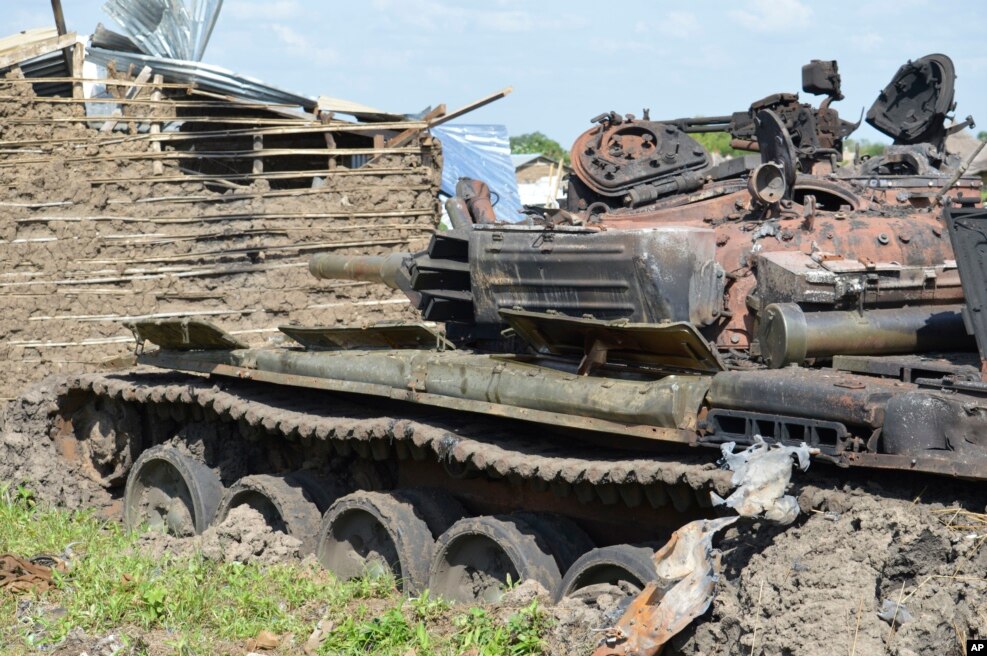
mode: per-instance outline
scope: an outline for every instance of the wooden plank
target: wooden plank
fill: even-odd
[[[55,21],[57,33],[61,36],[67,35],[67,29],[61,4],[61,0],[51,0],[51,4]],[[71,76],[74,70],[73,51],[73,47],[67,47],[63,49],[63,55],[67,70]]]
[[[146,85],[152,74],[152,69],[148,66],[144,66],[139,73],[134,82],[129,85],[125,94],[125,98],[130,99],[134,99],[138,97],[143,89],[146,88]]]
[[[271,135],[285,136],[343,132],[361,132],[399,129],[403,129],[407,126],[414,126],[420,129],[427,127],[426,123],[400,123],[387,125],[337,124],[322,126],[274,127],[219,130],[190,132],[172,132],[160,134],[142,134],[103,140],[86,137],[0,141],[0,146],[15,146],[77,143],[106,145],[144,140],[173,142],[184,141],[196,141],[214,138],[232,138],[240,136]],[[140,116],[127,116],[128,120],[143,122],[198,122],[182,117]],[[34,124],[46,124],[50,121],[39,121]],[[255,119],[244,119],[244,121],[252,123]],[[4,124],[13,122],[5,118]],[[228,122],[227,118],[217,122]],[[71,119],[74,123],[80,119]]]
[[[367,176],[410,175],[422,174],[415,168],[382,168],[369,171],[361,169],[331,169],[277,172],[270,172],[259,174],[246,173],[240,174],[206,175],[198,175],[186,174],[163,177],[154,182],[210,182],[221,179],[229,181],[248,181],[258,179],[293,179],[331,175],[335,177]],[[86,181],[94,184],[133,183],[145,180],[145,176],[128,176],[129,177],[93,178]],[[400,187],[407,190],[413,187]]]
[[[287,119],[271,119],[259,117],[232,117],[226,118],[214,116],[169,116],[156,115],[152,116],[131,116],[130,119],[145,122],[151,121],[174,122],[197,124],[263,125],[278,126],[319,127],[318,123]],[[43,126],[58,123],[78,123],[80,119],[73,117],[56,116],[42,119],[10,117],[4,117],[4,124],[15,125]],[[13,100],[14,96],[7,99]],[[0,80],[0,86],[4,82]]]
[[[254,157],[252,165],[252,172],[254,176],[263,174],[264,170],[263,152],[264,148],[263,141],[263,135],[255,135],[253,138],[253,151],[258,154]]]
[[[117,124],[116,118],[122,117],[122,109],[114,109],[107,120],[104,121],[99,131],[100,133],[105,134],[111,133],[115,128]]]
[[[84,45],[80,43],[73,44],[72,57],[72,65],[70,70],[72,77],[73,98],[80,99],[84,98],[84,85],[82,81],[83,76],[84,58]]]
[[[68,77],[56,76],[34,77],[27,79],[8,79],[0,80],[0,85],[4,84],[21,83],[40,84],[69,83],[80,82],[98,84],[109,86],[129,86],[134,85],[132,81],[124,79],[104,78],[89,78],[81,76],[66,76]],[[189,89],[189,83],[166,83],[161,86],[165,88],[187,90]],[[154,83],[146,83],[139,86],[148,87],[154,87]]]
[[[428,127],[436,127],[475,110],[502,98],[508,95],[513,91],[512,87],[507,87],[497,92],[491,94],[431,121]]]
[[[191,217],[155,214],[151,217],[139,217],[128,215],[91,215],[69,216],[58,215],[36,216],[14,219],[14,223],[23,224],[69,222],[123,222],[182,224],[220,222],[241,220],[304,219],[333,219],[337,221],[381,218],[419,216],[430,215],[431,211],[424,209],[407,210],[347,212],[285,213],[281,212],[235,213],[218,213]],[[392,224],[397,226],[406,225],[414,227],[413,223]]]
[[[145,105],[152,104],[149,100],[129,100],[122,98],[90,98],[82,99],[55,97],[35,97],[31,102],[49,104],[107,103],[114,104],[141,104]],[[166,100],[160,102],[178,107],[201,108],[214,108],[231,109],[231,103],[216,101]],[[257,103],[242,103],[235,103],[235,108],[242,109],[252,109],[273,111],[279,107],[295,107],[295,105],[284,105]],[[21,96],[9,95],[0,95],[0,100],[8,101],[23,100]],[[298,120],[314,120],[306,115],[292,115]],[[5,67],[0,58],[0,68]],[[13,62],[23,61],[18,59]],[[74,34],[69,36],[75,38]],[[44,52],[40,54],[48,54]]]
[[[315,250],[371,246],[387,246],[407,243],[409,239],[389,238],[391,239],[374,239],[346,241],[313,242],[276,246],[256,246],[233,248],[224,248],[212,250],[192,252],[158,257],[130,259],[125,261],[129,264],[156,264],[186,260],[198,261],[207,257],[227,257],[259,252],[293,252],[297,255]],[[115,265],[120,264],[122,260],[110,259],[94,259],[79,259],[77,262],[97,265],[104,264]]]
[[[5,68],[54,52],[68,48],[78,41],[76,33],[72,32],[66,34],[36,41],[14,49],[0,53],[0,68]],[[3,99],[12,100],[23,99],[16,96],[10,96]],[[60,99],[70,102],[78,102],[83,101],[76,99]]]
[[[417,134],[421,131],[421,128],[414,127],[410,127],[388,140],[385,145],[387,147],[395,147],[402,146],[409,142]],[[424,116],[424,120],[426,124],[440,116],[444,115],[446,108],[445,104],[441,104]]]
[[[313,101],[309,106],[300,106],[307,111],[300,112],[296,109],[301,105],[293,104],[283,104],[272,103],[264,105],[264,107],[277,114],[288,117],[294,117],[309,120],[315,120],[315,114],[308,111],[314,112],[316,105]],[[193,86],[189,91],[189,95],[196,95],[210,98],[218,100],[223,102],[217,104],[227,105],[231,104],[241,108],[251,106],[257,104],[235,96],[210,92],[201,89]]]
[[[116,160],[185,160],[208,159],[254,159],[257,153],[252,149],[248,151],[170,151],[158,153],[124,153],[64,158],[63,162],[82,162]],[[401,147],[395,148],[374,149],[370,148],[304,149],[289,148],[285,149],[269,149],[264,152],[264,157],[285,157],[333,155],[418,154],[420,150],[416,148]],[[11,159],[0,162],[0,167],[8,168],[30,164],[48,164],[51,158],[34,159]]]

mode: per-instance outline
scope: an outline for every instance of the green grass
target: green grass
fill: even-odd
[[[154,558],[139,551],[135,537],[117,523],[102,521],[89,512],[74,512],[38,507],[27,489],[0,487],[0,552],[29,557],[41,554],[60,555],[71,549],[70,570],[56,577],[57,589],[38,595],[14,595],[0,590],[0,653],[17,655],[49,651],[77,626],[93,637],[117,632],[138,653],[147,652],[140,641],[150,635],[174,655],[246,653],[246,641],[264,630],[294,637],[294,646],[271,654],[302,654],[302,646],[320,619],[327,616],[333,628],[320,648],[319,654],[445,655],[472,650],[480,656],[503,654],[518,656],[542,654],[547,619],[535,602],[501,621],[489,609],[453,607],[427,594],[409,600],[396,592],[393,581],[379,578],[340,582],[316,565],[288,564],[269,566],[215,562],[196,556]],[[17,619],[17,607],[32,602]]]

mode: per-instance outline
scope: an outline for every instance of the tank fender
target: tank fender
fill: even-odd
[[[982,459],[987,465],[987,401],[970,397],[948,397],[933,392],[913,391],[892,397],[886,406],[884,426],[882,432],[882,450],[892,454],[909,455],[927,455],[928,451],[944,450],[958,452]]]

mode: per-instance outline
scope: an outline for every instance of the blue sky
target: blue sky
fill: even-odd
[[[333,95],[395,112],[414,112],[443,101],[452,109],[507,86],[514,86],[514,94],[466,117],[465,123],[505,123],[512,135],[539,130],[568,146],[596,114],[611,110],[638,114],[648,106],[653,118],[725,114],[747,108],[752,101],[777,91],[800,91],[800,66],[812,59],[838,59],[846,98],[836,105],[845,119],[856,120],[903,62],[935,51],[950,55],[957,66],[957,117],[973,114],[987,130],[987,3],[981,1],[885,0],[863,1],[749,0],[660,3],[641,0],[607,3],[585,0],[486,0],[481,3],[451,0],[227,0],[204,60],[304,95]],[[51,23],[49,0],[4,0],[0,20],[0,35]],[[100,21],[117,28],[101,10],[102,0],[62,0],[69,28],[87,34]],[[884,141],[884,137],[865,125],[854,136]]]

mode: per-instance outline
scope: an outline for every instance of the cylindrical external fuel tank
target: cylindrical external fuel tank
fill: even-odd
[[[761,315],[758,335],[762,357],[770,367],[777,368],[815,358],[823,358],[835,355],[894,354],[974,349],[974,342],[965,329],[961,306],[924,306],[856,311],[837,311],[805,312],[795,303],[779,303],[768,306]]]
[[[317,278],[328,280],[349,280],[382,283],[394,289],[399,289],[398,281],[398,273],[404,259],[410,255],[406,253],[393,253],[381,256],[373,256],[369,255],[355,256],[323,253],[313,256],[309,263],[309,272]]]

